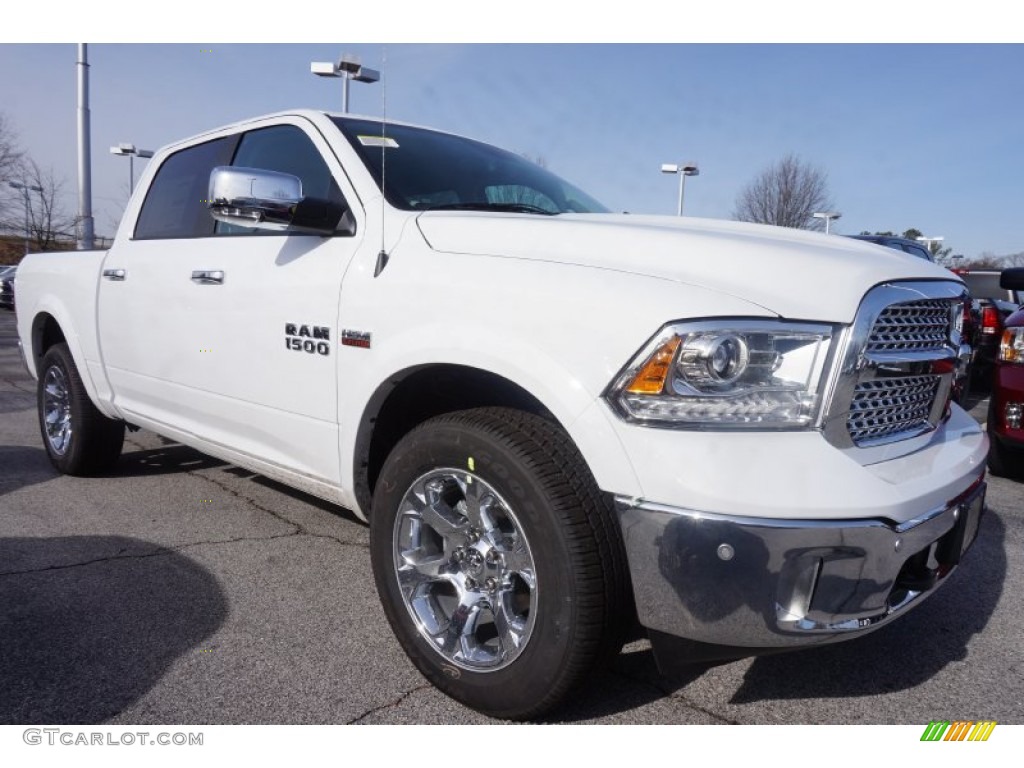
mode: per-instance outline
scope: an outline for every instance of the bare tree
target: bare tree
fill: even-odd
[[[7,178],[17,169],[23,154],[17,144],[16,136],[10,122],[4,114],[0,112],[0,177]]]
[[[44,171],[34,160],[29,159],[21,163],[20,182],[29,188],[27,195],[23,194],[20,200],[19,211],[21,223],[15,226],[24,233],[26,224],[31,247],[36,250],[50,250],[60,247],[66,247],[74,237],[75,217],[67,213],[63,204],[63,190],[66,182],[57,178],[52,168]]]
[[[539,154],[535,155],[525,151],[518,152],[518,154],[525,159],[544,169],[548,169],[548,162],[545,156]]]
[[[23,154],[18,146],[16,136],[10,122],[4,114],[0,112],[0,228],[9,229],[11,225],[12,208],[17,202],[14,190],[7,185],[7,181],[16,179],[21,173]]]
[[[1024,267],[1024,251],[1020,251],[1003,257],[1003,263],[1005,267]]]
[[[796,155],[790,154],[763,171],[743,189],[737,199],[733,217],[737,220],[803,229],[824,230],[823,220],[812,217],[813,212],[829,211],[834,208],[827,188],[827,175],[821,170],[805,163]]]
[[[1003,268],[1003,258],[996,255],[992,252],[986,251],[971,259],[965,259],[962,263],[957,265],[958,268],[978,270],[999,270]]]

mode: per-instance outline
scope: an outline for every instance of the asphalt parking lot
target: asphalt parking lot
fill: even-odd
[[[37,431],[34,385],[17,358],[13,312],[0,313],[0,723],[433,723],[458,724],[490,722],[432,689],[416,672],[392,637],[372,586],[365,526],[345,511],[141,430],[129,435],[121,462],[108,477],[87,479],[60,476],[50,466]],[[610,669],[595,676],[553,720],[570,723],[925,724],[934,719],[991,719],[1003,723],[1024,723],[1024,483],[991,477],[988,509],[972,554],[940,593],[903,619],[857,641],[810,651],[693,668],[684,678],[660,678],[644,640],[628,645]]]

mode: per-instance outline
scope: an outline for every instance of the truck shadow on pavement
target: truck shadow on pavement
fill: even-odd
[[[204,454],[190,447],[159,437],[163,447],[128,451],[124,452],[118,462],[105,476],[121,478],[180,473],[219,468],[224,472],[237,478],[250,481],[339,518],[354,522],[362,527],[366,525],[350,510],[248,470]]]
[[[162,446],[158,448],[131,450],[132,446],[126,442],[125,449],[117,463],[105,476],[110,477],[135,477],[153,475],[183,473],[228,466],[225,462],[197,451],[189,447],[161,438]]]
[[[37,399],[35,393],[16,390],[12,388],[4,393],[4,397],[0,401],[0,415],[6,414],[17,413],[23,411],[36,409],[37,405]]]
[[[59,475],[51,464],[43,448],[4,445],[0,447],[0,497],[25,487],[50,480]],[[0,562],[0,571],[4,570]]]
[[[982,632],[996,609],[1006,576],[1005,523],[993,509],[984,517],[977,541],[959,571],[948,577],[951,581],[909,614],[863,638],[807,650],[753,658],[741,682],[726,703],[740,705],[761,701],[870,696],[912,689],[941,673],[948,664],[966,659],[971,638]],[[684,690],[718,664],[696,664],[683,675],[663,676],[658,672],[651,650],[642,643],[627,647],[606,671],[593,675],[550,720],[554,722],[578,722],[624,713]],[[721,722],[719,716],[696,721]]]
[[[191,559],[138,539],[110,536],[0,539],[0,724],[66,723],[71,724],[103,723],[143,696],[179,657],[192,652],[221,626],[227,615],[227,600],[214,576]],[[123,556],[118,553],[148,551],[145,555]],[[56,562],[79,563],[68,566],[41,565]]]

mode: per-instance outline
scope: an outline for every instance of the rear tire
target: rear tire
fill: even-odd
[[[125,426],[124,422],[107,418],[94,405],[88,395],[67,345],[61,342],[49,348],[43,356],[37,388],[39,422],[44,445],[51,462],[57,470],[65,474],[85,476],[98,474],[108,469],[117,461],[122,448]]]
[[[466,705],[493,717],[517,719],[537,718],[554,708],[595,665],[618,653],[635,617],[623,545],[609,498],[601,493],[571,440],[557,425],[531,414],[508,409],[485,408],[444,415],[425,422],[403,438],[388,457],[376,485],[371,520],[371,554],[376,585],[390,624],[410,659],[437,688]]]

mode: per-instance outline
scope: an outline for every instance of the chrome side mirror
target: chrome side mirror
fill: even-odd
[[[325,235],[340,234],[354,234],[354,221],[344,203],[304,196],[300,178],[289,174],[252,168],[219,166],[211,171],[207,204],[211,214],[216,220],[243,227],[267,230]]]
[[[251,168],[219,166],[211,170],[207,204],[214,219],[227,223],[250,228],[286,231],[291,223],[297,206],[303,200],[301,179],[289,174]]]

